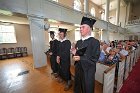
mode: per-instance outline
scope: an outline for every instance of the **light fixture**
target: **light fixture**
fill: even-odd
[[[74,26],[79,27],[81,26],[78,24],[74,24]]]
[[[0,14],[10,16],[14,15],[13,14],[12,12],[0,9]]]
[[[56,23],[60,23],[56,20],[52,19],[48,19],[48,22]]]

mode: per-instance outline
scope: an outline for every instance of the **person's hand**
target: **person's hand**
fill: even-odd
[[[73,56],[73,60],[75,61],[79,61],[80,60],[80,56]]]
[[[76,50],[77,49],[73,48],[72,47],[71,52],[74,56],[76,54]]]
[[[74,42],[71,44],[72,48],[75,48],[76,44]]]
[[[49,55],[52,55],[54,53],[50,52],[49,51]]]
[[[57,56],[56,60],[59,65],[60,63],[60,58],[61,57]]]

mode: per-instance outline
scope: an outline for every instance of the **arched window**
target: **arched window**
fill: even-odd
[[[81,4],[80,0],[74,0],[74,9],[80,11],[81,11]]]
[[[91,15],[95,17],[95,9],[96,8],[92,7],[90,12],[91,14]]]
[[[15,30],[14,25],[0,25],[0,43],[17,43]]]

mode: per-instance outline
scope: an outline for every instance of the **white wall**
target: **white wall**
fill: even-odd
[[[119,40],[124,40],[125,38],[126,37],[122,34],[118,33],[109,33],[109,39],[110,41]]]
[[[121,27],[124,27],[125,25],[125,21],[128,20],[124,18],[126,18],[126,7],[121,7],[120,9],[120,13],[119,22],[121,22]]]
[[[29,25],[24,25],[14,24],[16,35],[17,43],[15,44],[0,44],[0,48],[4,48],[2,47],[7,48],[14,47],[12,48],[19,47],[27,47],[29,55],[30,54],[32,54],[31,44],[31,40],[30,35]]]
[[[71,43],[75,42],[75,31],[73,29],[72,31],[68,31],[67,33],[67,37],[71,42]]]
[[[126,12],[126,7],[122,6],[121,8],[120,6],[120,13],[119,20],[119,24],[121,21],[121,27],[124,27],[125,26],[125,22]],[[109,19],[110,22],[114,24],[116,23],[116,10],[113,10],[109,12],[111,13],[109,14],[111,18],[112,17],[113,18]]]
[[[108,32],[105,30],[103,30],[102,33],[102,41],[108,41],[109,39],[109,32]]]
[[[110,22],[113,24],[117,23],[116,22],[116,10],[113,10],[109,12],[109,17],[112,17],[109,19],[109,23]]]
[[[49,34],[47,30],[45,33],[45,46],[46,52],[48,50],[50,45],[49,44]]]

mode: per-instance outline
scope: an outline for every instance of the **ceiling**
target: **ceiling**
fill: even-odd
[[[100,6],[104,9],[105,9],[106,5],[106,0],[91,0],[92,2]],[[117,7],[117,0],[110,0],[110,8],[109,6],[110,11],[116,9]],[[122,2],[120,2],[120,6],[125,6],[125,4],[123,0],[119,0]]]
[[[3,22],[13,23],[22,24],[29,24],[28,20],[27,19],[27,18],[20,17],[16,16],[12,16],[0,15],[0,21]]]
[[[7,23],[23,24],[29,25],[29,22],[27,16],[25,18],[25,16],[21,14],[15,15],[15,14],[11,16],[7,15],[4,15],[0,14],[0,22]],[[68,30],[68,31],[73,30],[78,27],[73,25],[75,24],[66,23],[66,22],[57,21],[53,20],[53,22],[51,18],[51,20],[46,19],[48,20],[46,22],[50,24],[50,28],[57,28],[55,29],[62,28],[67,28]]]
[[[9,23],[24,24],[29,25],[29,21],[28,20],[27,15],[19,13],[12,12],[4,10],[1,10],[0,8],[0,23],[4,23],[5,24]],[[73,24],[68,23],[60,21],[58,21],[51,19],[45,19],[44,21],[50,24],[50,28],[56,29],[61,28],[66,28],[69,30],[67,31],[73,30],[79,26],[76,26]]]

